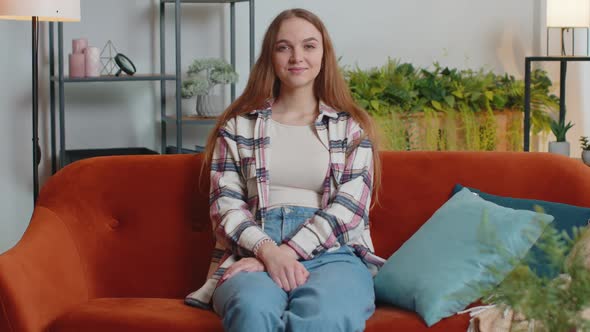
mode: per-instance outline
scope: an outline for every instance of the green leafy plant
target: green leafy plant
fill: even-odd
[[[575,125],[570,122],[567,123],[560,121],[559,122],[552,119],[550,125],[551,130],[554,135],[555,135],[557,143],[558,142],[565,142],[566,140],[566,136],[567,132]]]
[[[590,270],[585,266],[589,252],[587,247],[590,239],[590,231],[586,228],[574,228],[570,237],[566,231],[558,232],[553,225],[549,224],[544,230],[536,245],[545,257],[541,260],[536,256],[528,256],[529,260],[521,260],[517,257],[511,257],[504,248],[498,248],[494,240],[495,233],[488,228],[482,226],[479,236],[482,245],[482,249],[498,253],[510,261],[513,268],[500,284],[495,287],[482,283],[471,285],[471,292],[475,292],[480,295],[484,304],[493,304],[505,309],[509,308],[522,315],[530,322],[534,321],[534,331],[567,332],[577,330],[586,331],[590,326],[588,319],[584,312],[590,305]],[[541,261],[548,266],[555,273],[550,276],[538,274],[528,267],[533,260]],[[486,266],[487,271],[492,274],[504,273],[493,266]],[[485,225],[485,217],[481,225]]]
[[[494,150],[497,144],[496,137],[497,128],[495,119],[498,111],[507,110],[524,112],[524,82],[506,74],[498,75],[482,69],[476,70],[461,70],[442,66],[435,62],[432,69],[418,68],[409,63],[402,63],[398,60],[388,59],[387,63],[380,67],[365,69],[344,67],[343,71],[355,101],[372,115],[383,128],[386,147],[394,150],[431,149],[441,150],[448,149]],[[550,93],[551,82],[543,70],[534,70],[531,77],[531,115],[532,133],[549,132],[551,115],[557,110],[559,99]],[[506,127],[511,131],[506,134],[511,146],[516,147],[521,145],[522,133],[522,118],[511,117]],[[449,116],[457,121],[451,122],[445,120]],[[417,133],[415,128],[421,127],[422,132]],[[419,123],[422,115],[426,123]],[[392,128],[404,128],[406,130],[392,130]],[[458,139],[458,133],[464,137]],[[437,118],[442,121],[431,121]]]
[[[581,136],[579,140],[580,142],[581,149],[585,151],[590,151],[590,139],[586,136]]]
[[[196,95],[207,95],[215,85],[222,84],[228,84],[235,83],[238,79],[238,74],[234,71],[232,66],[222,59],[212,58],[194,60],[187,72],[188,78],[182,82],[182,98],[190,98]]]

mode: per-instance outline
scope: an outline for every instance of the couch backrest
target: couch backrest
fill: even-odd
[[[201,164],[200,157],[188,155],[171,155],[167,156],[140,156],[106,157],[88,159],[69,165],[52,177],[41,191],[38,204],[54,211],[68,227],[75,242],[88,280],[90,297],[126,296],[131,297],[184,297],[205,279],[213,242],[208,221],[208,183],[198,184]]]
[[[97,158],[81,161],[68,166],[51,178],[43,188],[38,203],[55,212],[67,226],[77,246],[87,277],[91,297],[121,296],[182,297],[200,286],[206,275],[213,242],[208,215],[208,172],[200,173],[201,157],[190,155],[170,155],[166,156],[132,156]],[[453,186],[457,183],[478,188],[489,193],[556,201],[590,207],[590,169],[578,161],[542,153],[522,153],[382,152],[383,174],[380,202],[371,212],[372,234],[377,254],[387,257],[402,245],[449,197]]]
[[[374,207],[371,213],[372,236],[377,254],[387,258],[403,244],[449,198],[455,184],[473,187],[492,194],[524,198],[532,198],[590,207],[590,168],[584,165],[581,161],[546,153],[474,152],[383,152],[382,157],[383,168],[382,189],[380,193],[380,205]]]

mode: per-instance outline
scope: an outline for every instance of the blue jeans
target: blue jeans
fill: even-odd
[[[310,273],[307,283],[289,292],[278,287],[266,272],[240,272],[225,282],[213,293],[213,308],[221,316],[225,331],[364,331],[366,321],[375,311],[373,280],[367,268],[347,245],[332,252],[326,252],[310,260],[301,262]],[[283,206],[269,210],[266,217],[265,232],[278,243],[292,232],[297,230],[299,226],[313,215],[317,209],[297,206]]]

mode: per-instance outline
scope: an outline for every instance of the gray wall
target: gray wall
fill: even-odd
[[[285,8],[302,7],[315,11],[326,23],[343,64],[365,67],[381,65],[390,57],[427,67],[435,61],[445,65],[467,68],[481,67],[522,76],[524,56],[538,53],[542,47],[541,8],[534,0],[499,0],[494,2],[465,0],[369,1],[337,0],[311,1],[288,1],[256,0],[256,44],[258,48],[265,29],[275,15]],[[14,245],[28,224],[32,211],[30,91],[30,22],[0,21],[0,39],[5,46],[0,61],[0,109],[3,115],[0,125],[0,139],[4,158],[0,163],[0,253]],[[67,148],[142,146],[159,150],[159,87],[153,83],[96,83],[67,85]],[[88,37],[91,45],[102,47],[109,39],[135,62],[139,72],[159,71],[158,36],[158,1],[97,1],[82,0],[82,22],[65,24],[65,51],[71,53],[71,38]],[[185,71],[193,58],[209,56],[229,56],[229,11],[226,5],[183,5],[182,42],[182,66]],[[49,176],[48,97],[47,28],[43,25],[41,77],[42,145],[44,156],[42,166],[42,182]],[[237,7],[238,70],[241,76],[238,93],[242,90],[248,74],[248,5],[239,3]],[[185,148],[204,143],[207,128],[186,126],[185,131]],[[169,6],[167,37],[168,50],[173,49],[172,6]],[[168,70],[174,69],[173,52],[167,52]],[[174,88],[170,85],[167,98],[174,103]],[[168,139],[175,138],[172,130]]]
[[[0,112],[2,116],[0,123],[0,152],[3,157],[0,161],[0,252],[14,244],[20,237],[27,225],[33,208],[32,190],[31,109],[30,93],[31,89],[30,24],[23,22],[8,22],[0,21],[0,39],[4,45],[0,59]]]

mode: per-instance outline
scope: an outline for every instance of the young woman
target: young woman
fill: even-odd
[[[211,306],[222,318],[226,331],[361,331],[374,311],[374,296],[372,276],[384,260],[374,255],[369,229],[369,211],[373,189],[379,187],[380,165],[375,143],[375,129],[370,117],[355,104],[339,70],[333,47],[325,27],[317,16],[304,9],[291,9],[280,13],[270,25],[264,37],[261,53],[252,71],[244,92],[222,115],[207,144],[206,159],[210,174],[210,214],[217,241],[208,280],[202,288],[186,297],[187,304],[203,307]]]

